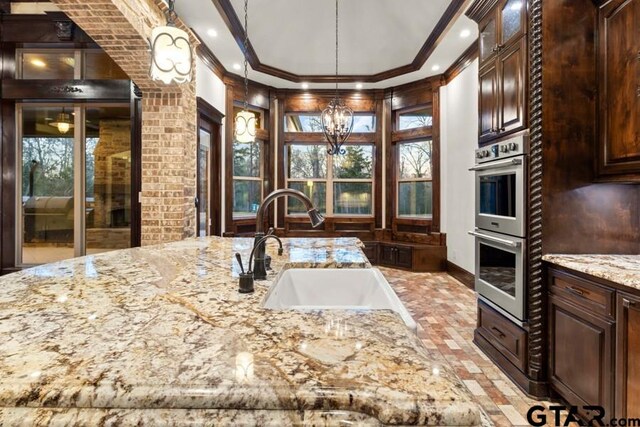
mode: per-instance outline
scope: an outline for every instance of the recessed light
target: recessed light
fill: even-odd
[[[241,65],[239,63],[235,63],[234,62],[233,67],[235,70],[239,70],[241,69]]]
[[[433,65],[432,68],[433,71],[438,71],[440,68],[440,66],[436,64],[437,65]]]
[[[212,28],[212,29],[207,30],[207,34],[211,37],[217,37],[218,35],[217,31],[216,30]]]
[[[466,38],[470,36],[471,35],[471,31],[469,29],[465,29],[461,31],[460,36],[462,38]]]
[[[355,87],[357,88],[355,89],[361,89],[363,88],[363,84],[361,83],[357,83]]]
[[[302,83],[301,85],[302,89],[307,89],[309,88],[309,84],[307,83]]]
[[[30,61],[32,65],[36,66],[37,67],[42,68],[46,67],[47,64],[43,60],[35,58]]]

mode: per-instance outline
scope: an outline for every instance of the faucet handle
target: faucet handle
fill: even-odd
[[[274,227],[270,227],[267,232],[266,235],[273,235],[275,231]]]

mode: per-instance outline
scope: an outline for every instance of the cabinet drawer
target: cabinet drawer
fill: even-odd
[[[561,272],[554,271],[551,284],[551,293],[564,298],[579,306],[592,310],[593,313],[603,315],[613,318],[615,310],[615,295],[613,290],[610,290],[589,282]]]
[[[510,321],[481,301],[478,301],[478,332],[516,366],[520,369],[524,371],[526,364],[526,331]]]

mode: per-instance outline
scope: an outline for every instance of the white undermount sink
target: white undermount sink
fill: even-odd
[[[319,269],[291,269],[285,270],[280,273],[263,301],[263,307],[269,309],[326,310],[336,309],[361,310],[390,309],[399,314],[407,326],[416,333],[418,327],[383,275],[377,268]]]

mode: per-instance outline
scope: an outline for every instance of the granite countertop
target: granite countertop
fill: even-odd
[[[346,420],[361,425],[479,425],[480,411],[449,366],[423,346],[398,315],[390,311],[272,311],[259,307],[276,273],[257,283],[255,294],[239,295],[234,252],[240,252],[247,261],[253,239],[211,237],[94,255],[30,269],[0,278],[0,421],[0,425],[56,425],[131,424],[170,425],[187,423],[297,425],[301,424],[332,425]],[[355,239],[284,239],[285,255],[277,257],[273,242],[268,247],[275,272],[284,268],[344,268],[371,267]]]
[[[580,272],[618,284],[640,290],[640,255],[603,255],[593,254],[579,255],[549,254],[543,256],[543,260],[553,264]]]

